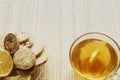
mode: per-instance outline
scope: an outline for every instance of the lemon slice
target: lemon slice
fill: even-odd
[[[0,77],[3,77],[9,75],[13,68],[13,62],[12,58],[8,52],[4,50],[1,50],[0,48]]]
[[[89,64],[92,64],[94,60],[98,54],[99,53],[99,49],[98,49],[94,51],[90,57],[89,62]]]

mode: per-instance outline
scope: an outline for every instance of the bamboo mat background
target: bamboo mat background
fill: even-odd
[[[73,41],[79,36],[84,33],[93,31],[97,32],[101,32],[106,34],[110,36],[114,39],[120,44],[120,0],[0,0],[0,36],[4,35],[5,33],[12,32],[22,31],[24,32],[33,33],[39,35],[44,42],[46,50],[49,56],[49,59],[45,67],[44,74],[44,75],[41,80],[77,80],[77,79],[74,74],[70,64],[69,61],[69,49]],[[78,80],[82,80],[84,79],[80,79]]]

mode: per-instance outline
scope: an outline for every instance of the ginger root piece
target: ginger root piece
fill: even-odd
[[[21,48],[14,54],[13,58],[15,65],[15,67],[22,70],[26,70],[32,68],[35,64],[36,57],[35,56],[33,52],[31,52],[33,51],[28,48],[24,48],[26,47],[22,48]]]
[[[46,52],[45,51],[41,54],[42,55],[38,57],[35,62],[35,66],[40,66],[46,63],[48,59],[48,56]]]
[[[27,75],[23,76],[19,75],[14,75],[16,76],[9,76],[1,78],[0,80],[31,80],[31,75]]]
[[[31,36],[24,32],[20,32],[16,33],[16,35],[19,40],[20,46],[22,47],[31,48],[31,49],[36,56],[37,57],[39,57],[42,53],[44,51],[44,47],[43,43],[38,36],[32,37],[34,36]]]
[[[32,68],[26,70],[16,69],[17,74],[25,76],[23,75],[30,75],[34,72],[35,68],[36,67],[32,67]]]
[[[33,42],[29,40],[29,41],[26,42],[21,44],[20,46],[22,47],[31,48],[32,48],[33,44]]]
[[[37,59],[38,58],[44,53],[44,48],[43,46],[40,50],[35,53],[34,53]]]
[[[33,43],[33,47],[32,45],[31,49],[35,55],[36,57],[36,58],[42,55],[42,54],[44,50],[44,44],[43,43],[38,36],[34,37],[30,37],[30,41],[34,42]]]
[[[17,34],[16,32],[16,36],[18,39],[20,44],[22,44],[28,41],[30,37],[29,34],[28,34],[24,32],[18,32]]]
[[[33,43],[30,39],[30,35],[24,32],[20,32],[16,33],[16,35],[19,40],[20,46],[22,47],[31,48],[33,45]]]
[[[19,48],[19,44],[18,40],[14,34],[10,33],[6,35],[4,41],[4,46],[7,51],[11,54],[14,54]]]

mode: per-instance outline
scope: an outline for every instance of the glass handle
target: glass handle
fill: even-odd
[[[116,73],[112,78],[114,80],[120,80],[120,74]]]

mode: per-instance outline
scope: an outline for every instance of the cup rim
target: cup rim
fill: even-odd
[[[86,35],[92,34],[96,34],[104,36],[110,39],[114,42],[117,47],[120,53],[120,47],[116,41],[111,37],[103,33],[97,32],[90,32],[83,34],[79,36],[79,37],[75,39],[70,47],[69,52],[69,60],[73,70],[73,65],[71,60],[71,56],[72,48],[74,45],[80,38],[85,36]],[[118,70],[120,66],[120,62],[118,58],[118,63],[119,63],[117,67],[104,79],[106,79],[115,75]],[[75,73],[75,70],[74,71]],[[79,76],[80,76],[80,75],[79,74]],[[82,77],[83,77],[83,76],[82,75]]]

